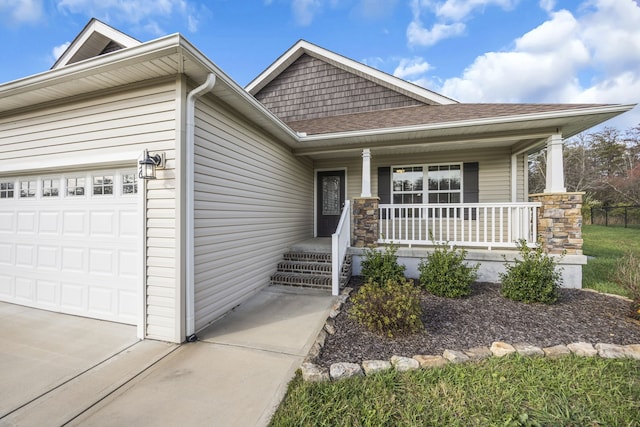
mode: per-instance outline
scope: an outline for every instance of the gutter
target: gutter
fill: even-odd
[[[195,147],[195,103],[197,99],[213,89],[216,83],[216,74],[210,73],[204,83],[191,91],[186,98],[186,191],[187,195],[186,214],[186,251],[185,249],[186,267],[185,305],[186,327],[186,333],[187,341],[192,342],[197,340],[195,333],[195,258],[194,254],[195,250],[194,244],[195,224],[194,189]]]

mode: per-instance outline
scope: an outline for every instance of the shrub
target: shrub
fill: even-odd
[[[557,268],[558,260],[544,252],[541,245],[535,248],[529,248],[524,240],[519,240],[517,244],[520,253],[521,259],[516,259],[513,264],[505,263],[506,273],[499,273],[502,281],[501,294],[507,298],[526,303],[539,302],[549,304],[556,302],[560,297],[559,288],[562,282],[562,278],[559,269]]]
[[[372,248],[365,250],[365,257],[362,262],[362,268],[361,273],[365,278],[366,281],[372,281],[383,287],[388,281],[398,282],[404,279],[405,266],[398,264],[396,253],[398,249],[398,245],[386,244],[383,252]]]
[[[627,252],[623,257],[619,258],[616,264],[616,270],[614,274],[614,281],[626,290],[632,300],[630,316],[636,320],[640,320],[640,259],[631,252]]]
[[[350,317],[371,331],[391,337],[418,332],[424,328],[421,319],[422,310],[420,298],[420,291],[410,282],[403,278],[398,281],[389,280],[382,286],[371,279],[359,289],[352,299],[353,304],[349,312]]]
[[[464,263],[467,253],[464,249],[460,249],[456,247],[449,249],[445,243],[441,245],[437,245],[433,253],[429,254],[425,260],[421,260],[419,267],[421,285],[429,292],[435,295],[444,297],[453,298],[464,297],[470,295],[471,291],[471,284],[476,280],[479,264],[472,266],[468,266]]]

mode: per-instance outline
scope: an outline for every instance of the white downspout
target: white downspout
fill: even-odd
[[[191,91],[187,96],[186,101],[186,190],[187,197],[186,210],[186,249],[185,247],[186,267],[185,305],[186,317],[186,333],[187,341],[194,341],[198,338],[195,335],[195,287],[194,272],[195,268],[194,245],[195,221],[194,194],[195,132],[195,103],[197,98],[212,90],[216,82],[216,74],[210,73],[204,83]]]

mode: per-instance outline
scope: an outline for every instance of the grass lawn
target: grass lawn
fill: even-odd
[[[583,267],[583,287],[603,292],[629,296],[612,280],[611,276],[615,270],[615,265],[618,258],[624,255],[626,251],[631,251],[640,257],[640,229],[617,227],[608,227],[596,225],[584,225],[582,229],[584,242],[584,254],[589,256],[588,264]]]
[[[402,373],[393,371],[368,377],[323,383],[304,383],[299,374],[291,383],[286,397],[271,421],[271,426],[530,426],[545,425],[598,426],[640,426],[640,361],[570,357],[561,359],[511,357],[491,358],[479,363],[452,365],[439,369],[431,369]]]

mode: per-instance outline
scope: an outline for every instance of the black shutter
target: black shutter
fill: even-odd
[[[391,204],[391,167],[378,167],[378,190],[379,204]],[[382,212],[382,219],[386,219],[386,210]]]
[[[463,199],[464,203],[479,203],[479,162],[473,162],[471,163],[464,163],[463,168],[463,186],[464,190]],[[465,210],[465,219],[468,219],[468,211]],[[475,212],[474,210],[472,219],[476,220]]]
[[[391,167],[378,167],[378,195],[380,204],[391,204]]]

